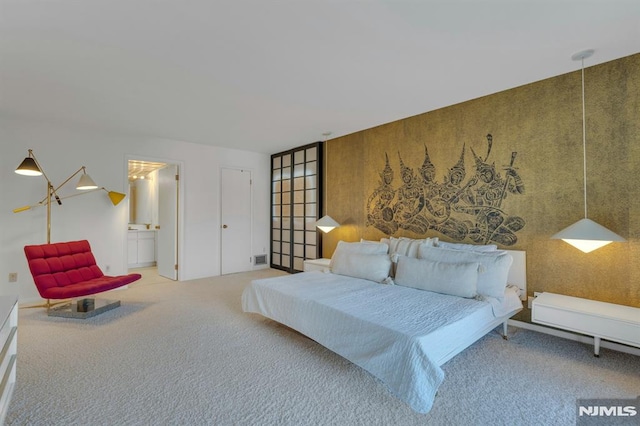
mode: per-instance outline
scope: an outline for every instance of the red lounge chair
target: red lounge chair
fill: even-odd
[[[120,287],[141,279],[141,275],[136,273],[118,276],[105,276],[97,264],[87,240],[25,246],[24,250],[34,282],[42,298],[47,299],[47,311],[51,307],[50,299],[66,299],[91,295]]]

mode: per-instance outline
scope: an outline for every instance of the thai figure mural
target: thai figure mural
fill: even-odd
[[[385,152],[385,167],[381,173],[379,173],[380,177],[379,185],[373,192],[369,198],[367,204],[367,217],[366,226],[373,226],[390,235],[396,232],[398,228],[398,224],[394,220],[394,212],[391,204],[395,197],[396,191],[392,186],[394,175],[393,170],[390,166],[388,156]]]
[[[423,190],[423,186],[413,169],[405,165],[399,153],[398,154],[401,171],[402,184],[398,190],[397,195],[397,201],[393,207],[394,215],[399,227],[417,233],[424,233],[429,227],[429,223],[425,216],[421,214],[425,204],[425,198]]]
[[[435,230],[456,240],[463,239],[467,233],[465,224],[456,219],[451,216],[452,202],[452,198],[458,200],[462,192],[460,185],[465,176],[464,165],[464,146],[460,159],[445,178],[443,183],[439,183],[435,181],[435,167],[430,160],[427,148],[425,144],[425,159],[421,169],[425,191],[425,205],[424,214],[430,220],[425,230],[431,229]]]
[[[429,228],[432,228],[435,224],[443,222],[449,215],[449,206],[441,197],[441,190],[440,185],[435,181],[436,171],[435,167],[431,161],[428,152],[427,147],[425,143],[425,157],[420,172],[422,180],[423,193],[425,202],[425,214],[429,221]]]
[[[369,198],[367,205],[367,226],[373,226],[388,235],[393,235],[400,228],[418,234],[424,234],[431,229],[458,242],[467,239],[479,244],[493,243],[510,246],[517,242],[516,233],[524,227],[525,221],[520,217],[511,215],[503,210],[502,205],[507,196],[524,194],[524,184],[514,165],[517,153],[512,153],[509,165],[505,167],[504,177],[496,170],[495,162],[489,162],[493,144],[492,134],[487,135],[487,152],[483,159],[474,150],[470,149],[474,159],[474,167],[472,173],[468,173],[465,164],[466,145],[464,143],[457,162],[449,170],[441,182],[436,182],[436,168],[429,157],[428,148],[424,144],[424,159],[417,176],[412,168],[406,165],[398,152],[402,183],[396,190],[393,186],[393,171],[390,165],[388,155],[385,154],[385,169],[380,173],[381,181]]]
[[[479,185],[476,191],[477,196],[475,205],[476,225],[469,236],[475,242],[485,244],[492,242],[508,246],[515,244],[517,240],[515,233],[524,227],[525,223],[522,218],[510,215],[501,209],[502,203],[509,193],[514,194],[524,194],[524,185],[516,170],[513,166],[517,155],[516,151],[512,153],[510,164],[506,167],[504,180],[496,170],[494,163],[490,164],[481,158],[472,150],[476,166],[476,174]]]

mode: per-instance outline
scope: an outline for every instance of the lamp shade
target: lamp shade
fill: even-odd
[[[325,233],[329,232],[335,228],[340,226],[340,224],[328,215],[326,215],[319,219],[316,223],[316,227],[318,228]]]
[[[42,172],[32,157],[26,157],[18,167],[15,171],[15,173],[28,176],[38,176],[42,175]]]
[[[613,242],[622,242],[627,241],[622,237],[593,221],[587,218],[584,218],[564,229],[551,237],[553,239],[561,239],[584,252],[587,253]]]
[[[122,193],[112,191],[108,191],[108,195],[110,199],[114,206],[118,205],[125,197],[126,195]]]
[[[88,174],[84,173],[83,173],[80,178],[76,187],[76,189],[81,190],[85,190],[94,189],[98,188],[98,187]]]

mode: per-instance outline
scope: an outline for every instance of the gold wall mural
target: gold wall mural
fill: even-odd
[[[467,173],[465,161],[466,148],[463,144],[459,159],[447,172],[441,182],[436,177],[436,166],[431,161],[426,144],[424,148],[424,159],[418,171],[406,164],[398,152],[400,183],[394,184],[394,170],[390,164],[389,156],[385,152],[385,168],[381,171],[379,185],[368,198],[366,226],[372,226],[389,235],[395,235],[400,228],[421,235],[433,230],[455,241],[468,239],[477,244],[496,243],[512,247],[517,241],[516,233],[525,226],[524,218],[509,215],[502,205],[508,194],[524,194],[524,184],[514,165],[517,153],[512,151],[510,162],[504,169],[504,177],[497,168],[494,161],[490,160],[493,143],[493,136],[488,133],[486,154],[482,158],[471,148],[474,161],[471,172]]]
[[[581,82],[579,70],[552,78],[397,121],[327,141],[326,212],[341,223],[341,227],[324,236],[323,255],[330,258],[338,241],[377,240],[385,236],[438,237],[442,240],[497,244],[501,248],[527,251],[528,294],[546,291],[640,307],[640,186],[637,182],[640,171],[640,54],[585,69],[588,206],[590,218],[626,238],[629,242],[611,244],[588,255],[551,236],[584,216],[582,141]],[[526,311],[520,319],[528,320]]]

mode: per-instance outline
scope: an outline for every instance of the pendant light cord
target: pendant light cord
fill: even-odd
[[[587,171],[586,148],[586,125],[585,102],[584,63],[584,58],[581,59],[582,67],[582,125],[583,147],[583,175],[584,197],[584,214],[585,220],[588,216],[587,215]]]
[[[323,204],[322,202],[324,212],[321,211],[320,214],[321,217],[328,215],[327,191],[327,186],[328,172],[327,174],[328,167],[327,154],[328,156],[327,149],[327,140],[329,136],[333,133],[327,131],[322,134],[324,137],[323,150],[322,148],[323,154],[323,176],[322,178],[323,182],[322,186],[323,192],[322,196],[323,198]]]

